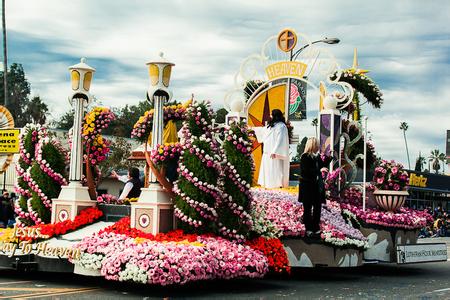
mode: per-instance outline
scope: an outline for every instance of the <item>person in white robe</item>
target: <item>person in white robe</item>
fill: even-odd
[[[289,140],[288,131],[283,114],[280,110],[276,109],[272,111],[272,118],[267,127],[254,128],[256,136],[259,142],[263,144],[263,151],[258,180],[258,184],[266,188],[271,188],[288,187],[289,183]]]

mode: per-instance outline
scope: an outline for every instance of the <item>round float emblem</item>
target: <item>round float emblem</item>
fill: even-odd
[[[59,211],[58,218],[60,222],[66,221],[69,217],[69,212],[68,214],[67,210],[63,209]]]
[[[138,220],[139,224],[142,228],[145,228],[149,226],[150,224],[150,217],[146,214],[142,214],[139,218]]]
[[[288,52],[292,50],[296,46],[297,40],[297,36],[293,30],[288,29],[284,29],[279,33],[278,37],[277,42],[279,49],[285,52]]]

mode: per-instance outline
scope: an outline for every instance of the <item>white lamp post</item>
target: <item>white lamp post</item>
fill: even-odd
[[[84,108],[92,99],[89,92],[92,79],[95,69],[85,63],[85,57],[77,64],[69,67],[71,78],[71,83],[72,91],[69,99],[74,109],[74,120],[72,140],[72,146],[70,158],[69,185],[62,187],[59,197],[52,202],[52,223],[64,221],[70,218],[72,221],[81,209],[94,206],[96,202],[91,200],[88,192],[88,188],[82,186],[81,182],[82,174],[83,152],[82,137],[81,139],[82,122],[84,114]]]
[[[173,214],[173,207],[172,202],[168,194],[158,182],[156,176],[151,172],[149,178],[149,188],[141,188],[141,194],[138,201],[131,206],[131,227],[136,228],[149,233],[156,234],[160,232],[166,232],[173,229],[175,222]],[[152,136],[151,149],[156,149],[158,144],[162,144],[163,128],[163,104],[172,98],[172,92],[168,89],[171,75],[171,70],[174,64],[168,61],[163,56],[161,52],[158,58],[147,63],[149,70],[150,82],[150,86],[147,93],[147,100],[154,104],[154,109],[152,131]]]

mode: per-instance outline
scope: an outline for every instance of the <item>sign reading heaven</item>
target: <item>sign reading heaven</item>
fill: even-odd
[[[279,78],[288,77],[302,79],[306,71],[307,65],[303,63],[295,61],[284,61],[278,62],[267,66],[265,70],[269,80],[277,79]]]

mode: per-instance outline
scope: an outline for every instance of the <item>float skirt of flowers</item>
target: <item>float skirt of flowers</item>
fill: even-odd
[[[182,284],[193,281],[215,279],[229,279],[239,277],[261,278],[268,272],[268,259],[259,251],[253,249],[249,246],[235,243],[219,237],[187,235],[178,230],[171,233],[152,236],[134,229],[129,228],[129,219],[125,218],[112,226],[92,236],[84,238],[77,246],[82,252],[80,259],[71,261],[89,270],[98,270],[107,280],[124,281],[131,281],[140,283],[161,285]]]

